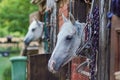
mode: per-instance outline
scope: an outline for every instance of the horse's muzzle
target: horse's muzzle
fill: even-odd
[[[28,38],[24,40],[24,43],[27,47],[29,44],[32,40]]]
[[[55,64],[56,64],[54,60],[49,60],[48,65],[48,70],[53,73],[54,73],[58,72],[55,70]]]

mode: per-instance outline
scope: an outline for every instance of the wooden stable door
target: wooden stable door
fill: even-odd
[[[111,33],[111,49],[110,62],[110,80],[115,80],[115,78],[114,73],[118,71],[120,71],[120,18],[114,15],[112,18],[112,22]]]
[[[47,68],[48,61],[51,55],[52,54],[34,54],[32,55],[28,55],[28,62],[27,66],[28,64],[27,69],[27,77],[28,79],[26,80],[67,80],[67,75],[66,77],[68,70],[67,72],[68,68],[68,65],[64,66],[58,73],[54,74],[52,74],[52,73],[48,71],[48,66]]]

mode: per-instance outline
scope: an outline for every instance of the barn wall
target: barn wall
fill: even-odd
[[[60,73],[54,74],[53,74],[50,72],[49,72],[47,67],[48,61],[50,57],[50,54],[31,54],[33,55],[29,55],[28,58],[28,66],[27,68],[28,72],[27,76],[28,74],[28,79],[26,80],[64,80],[68,79],[67,73],[68,71],[68,65],[64,66],[59,72]],[[30,24],[32,21],[32,19],[35,15],[40,21],[44,21],[45,5],[46,2],[44,0],[42,3],[38,5],[39,9],[40,10],[32,13],[31,12],[30,19]],[[64,3],[64,7],[63,5],[59,5],[62,6],[59,8],[63,11],[64,11],[65,14],[63,15],[67,16],[68,12],[67,9],[68,11],[67,7],[68,8],[66,4],[66,2],[69,0],[62,0],[64,1],[59,1],[58,5],[59,4]],[[62,19],[61,18],[59,23],[59,20],[57,23],[59,24],[60,23]],[[59,15],[58,13],[59,17],[61,17],[60,13]],[[61,9],[63,8],[64,10]],[[62,24],[61,22],[61,24],[60,27]]]
[[[98,80],[110,80],[109,77],[109,72],[110,62],[111,64],[110,60],[109,45],[110,44],[109,41],[109,35],[108,34],[109,32],[106,26],[107,26],[107,22],[108,20],[107,15],[106,17],[109,8],[109,1],[111,0],[96,0],[99,6],[99,11],[100,21],[99,26],[100,24],[99,35],[99,48],[98,61],[97,68],[98,66],[97,79]],[[108,4],[106,4],[107,2]]]
[[[28,58],[28,80],[59,80],[59,75],[54,75],[48,71],[47,66],[48,60],[50,56],[50,54],[38,54],[34,55],[29,55]]]
[[[110,80],[115,80],[115,78],[114,73],[118,71],[120,71],[120,18],[115,15],[112,17],[112,22],[111,35],[111,55],[110,60],[111,58],[110,63],[111,61],[110,66]]]
[[[48,66],[48,61],[51,55],[52,54],[36,54],[32,55],[29,55],[28,58],[28,64],[26,65],[28,65],[27,69],[28,73],[27,71],[28,75],[27,73],[28,79],[26,80],[66,80],[67,78],[66,74],[68,69],[66,68],[68,68],[67,65],[62,68],[58,73],[54,74],[48,71],[48,67],[47,64]]]
[[[71,80],[89,80],[89,77],[87,77],[87,76],[83,75],[80,73],[77,72],[76,69],[79,66],[79,64],[81,64],[84,61],[86,60],[83,58],[78,57],[72,60],[72,64],[71,64]],[[87,69],[87,68],[86,68]],[[87,71],[87,70],[86,71]]]
[[[69,78],[71,80],[88,80],[88,77],[85,76],[81,74],[76,72],[76,70],[77,66],[85,60],[86,59],[78,57],[74,59],[73,59],[70,64],[70,66],[66,65],[63,69],[59,75],[63,76],[64,75],[68,75],[65,77],[59,77],[62,78],[58,80],[65,80]],[[57,23],[60,31],[60,29],[63,23],[63,21],[61,13],[63,13],[68,19],[69,5],[69,0],[59,0],[57,4],[58,10],[57,8],[58,12],[57,16],[58,15],[57,17],[59,19],[56,21],[58,21]],[[81,0],[76,0],[74,1],[79,1],[79,2],[80,4],[77,9],[78,9],[77,11],[75,6],[73,10],[72,9],[73,13],[74,17],[75,15],[75,19],[77,19],[81,21],[81,22],[85,22],[86,18],[87,11],[86,10],[87,6],[86,8],[86,4],[84,4],[80,3],[80,1],[83,1]],[[31,80],[33,76],[34,75],[34,77],[38,75],[39,74],[40,74],[38,70],[37,73],[38,74],[33,74],[31,73],[35,71],[35,69],[37,69],[39,65],[40,68],[40,63],[43,63],[40,61],[37,61],[37,60],[37,58],[41,56],[37,55],[35,56],[30,56],[29,59],[29,70],[30,68],[29,72],[30,70],[29,76],[31,76],[29,80]],[[39,7],[39,10],[40,8],[39,12],[42,16],[44,13],[43,13],[45,9],[44,6],[45,5]],[[38,66],[34,67],[32,67],[33,64],[38,65]],[[36,61],[38,62],[34,62],[33,61],[32,59],[36,60]],[[45,62],[45,65],[47,65],[47,62]],[[45,59],[48,60],[48,58]],[[45,70],[47,70],[46,67]],[[55,75],[54,78],[56,78]],[[44,76],[43,78],[45,78]],[[77,15],[78,14],[80,15]],[[47,73],[48,75],[48,72]],[[57,77],[58,79],[58,76]]]
[[[100,35],[101,41],[99,41],[103,44],[100,45],[101,49],[99,50],[101,54],[99,56],[98,67],[99,65],[98,70],[98,80],[109,80],[108,68],[109,64],[108,62],[109,62],[108,58],[109,54],[107,53],[106,52],[106,38],[104,34],[106,34],[106,30],[104,28],[105,25],[106,27],[106,22],[103,21],[104,18],[106,18],[106,13],[105,16],[104,14],[102,18],[101,16],[102,21],[101,19],[101,24],[104,24],[101,27],[101,29],[103,28],[105,30],[100,30],[103,32],[100,32]],[[116,38],[112,38],[111,41],[111,57],[110,55],[111,60],[110,60],[111,62],[110,67],[111,65],[110,69],[111,67],[110,76],[111,74],[110,80],[114,80],[114,72],[120,70],[120,65],[119,63],[120,59],[119,55],[120,51],[118,48],[120,47],[120,30],[118,25],[113,25],[111,26],[115,26],[111,28],[113,29],[111,35]],[[81,2],[85,1],[83,0],[73,0],[74,2],[77,1],[77,3],[75,3],[75,5],[73,9],[72,12],[73,10],[73,14],[75,18],[76,19],[77,19],[82,22],[85,22],[86,18],[87,15],[85,14],[87,13],[86,8],[87,8],[85,4],[80,3],[80,4],[78,3]],[[61,25],[62,27],[63,22],[61,14],[62,13],[67,17],[68,17],[69,7],[69,0],[58,0],[58,17],[57,15],[58,19],[58,22],[57,23],[60,31]],[[71,63],[71,70],[70,72],[71,76],[71,80],[88,80],[88,77],[84,76],[79,73],[76,72],[76,68],[79,64],[83,62],[85,60],[82,58],[78,57],[74,59],[73,59]],[[45,6],[45,0],[40,0],[43,1],[39,6],[39,12],[42,16],[44,14]],[[100,1],[101,3],[106,2],[110,1],[109,0],[103,1],[105,0],[97,0],[95,1]],[[31,18],[30,23],[32,20],[31,16],[32,18],[34,15],[30,15],[30,20]],[[104,5],[107,10],[106,6],[109,4],[106,4]],[[117,18],[115,17],[112,20]],[[36,14],[35,12],[35,16],[36,15],[39,13]],[[118,27],[115,29],[113,28]],[[80,5],[76,5],[77,4],[79,4]],[[101,6],[103,6],[102,3]],[[100,10],[103,11],[103,9]],[[67,74],[65,73],[64,73],[65,75]],[[69,68],[64,68],[67,69]],[[117,21],[119,21],[118,19]],[[115,22],[114,24],[116,24]],[[42,19],[43,21],[43,18]],[[114,53],[116,54],[113,54]]]
[[[60,2],[59,0],[58,7],[58,21],[59,31],[63,23],[63,21],[61,13],[65,15],[64,16],[68,18],[68,14],[69,6],[69,0],[61,0]]]

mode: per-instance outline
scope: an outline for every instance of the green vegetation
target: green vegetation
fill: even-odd
[[[11,63],[9,59],[11,58],[9,57],[18,56],[20,52],[16,52],[18,53],[13,53],[15,54],[11,53],[10,54],[8,57],[4,57],[0,56],[0,80],[12,80],[10,79],[11,77],[11,72],[10,71],[11,67]],[[5,50],[5,49],[4,48],[4,50]]]
[[[11,80],[12,76],[11,78],[11,66],[9,66],[4,70],[3,75],[3,80]],[[7,76],[7,77],[6,78],[6,76]]]
[[[29,24],[29,15],[30,13],[35,11],[38,10],[38,6],[34,5],[30,3],[30,0],[0,0],[0,37],[4,37],[8,35],[10,35],[16,37],[23,37],[27,31]]]
[[[23,37],[27,31],[28,30],[29,22],[29,14],[31,14],[33,12],[38,10],[38,6],[34,5],[30,3],[30,0],[0,0],[0,37],[5,37],[9,35],[15,37]],[[20,51],[19,53],[20,49],[19,50],[14,48],[9,47],[9,45],[5,46],[4,48],[0,46],[0,51],[7,51],[5,50],[11,51],[10,56],[6,57],[2,57],[0,53],[0,80],[8,80],[11,78],[7,76],[10,76],[10,69],[11,63],[9,59],[10,57],[19,55]],[[14,54],[13,52],[14,50]]]
[[[10,67],[10,64],[9,57],[0,57],[0,80],[3,80],[3,74],[5,70],[9,65]]]

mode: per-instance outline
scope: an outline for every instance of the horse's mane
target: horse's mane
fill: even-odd
[[[83,32],[84,26],[85,28],[85,23],[80,23],[79,21],[75,21],[75,24],[74,24],[77,29],[77,33],[81,38],[81,36]],[[81,31],[81,29],[82,29],[82,30]]]

